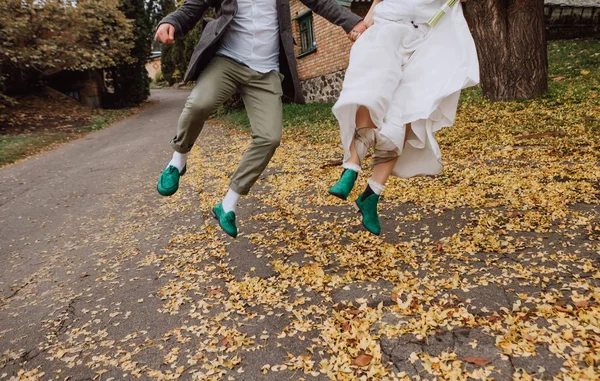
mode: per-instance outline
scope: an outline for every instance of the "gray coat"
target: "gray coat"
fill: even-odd
[[[205,20],[201,38],[192,56],[185,76],[184,81],[196,80],[201,72],[215,55],[220,40],[237,11],[237,0],[185,0],[181,7],[161,20],[160,24],[167,23],[173,25],[176,31],[176,37],[182,37],[197,24],[208,8],[212,7],[216,8],[216,19]],[[283,84],[284,96],[298,103],[305,103],[298,76],[291,23],[289,0],[277,0],[278,14],[280,29],[280,71],[285,77]],[[348,33],[359,22],[361,18],[340,5],[334,0],[301,0],[304,4],[329,21],[340,26]]]

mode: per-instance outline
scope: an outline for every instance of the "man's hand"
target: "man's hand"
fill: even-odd
[[[348,38],[352,41],[356,41],[360,36],[363,33],[367,30],[369,26],[363,21],[358,22],[348,34]]]
[[[175,28],[174,26],[170,24],[165,23],[160,25],[157,31],[154,39],[165,44],[173,44],[175,41]]]

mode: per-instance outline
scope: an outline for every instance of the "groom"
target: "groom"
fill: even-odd
[[[196,80],[196,84],[187,101],[178,122],[177,133],[170,143],[174,151],[172,159],[160,175],[157,188],[160,195],[169,196],[177,191],[180,178],[186,171],[186,163],[188,154],[199,135],[207,118],[237,91],[241,94],[251,124],[252,143],[243,156],[229,183],[229,189],[223,201],[213,208],[212,212],[225,232],[233,237],[237,236],[235,209],[241,195],[246,195],[266,167],[280,143],[282,131],[282,95],[298,103],[304,102],[296,67],[290,15],[289,0],[185,0],[182,6],[161,21],[155,37],[158,41],[168,44],[174,43],[174,38],[183,36],[195,26],[209,7],[216,7],[217,18],[205,21],[201,38],[191,58],[184,81]],[[352,41],[368,28],[361,18],[337,4],[336,0],[300,0],[307,6],[331,22],[341,26]]]

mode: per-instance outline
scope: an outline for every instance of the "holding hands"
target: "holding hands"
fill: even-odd
[[[359,23],[355,25],[348,35],[348,38],[353,42],[357,40],[360,36],[363,33],[368,29],[369,25],[364,21],[360,21]]]

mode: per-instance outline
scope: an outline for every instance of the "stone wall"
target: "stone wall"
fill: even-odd
[[[101,100],[104,89],[104,76],[102,70],[74,71],[70,71],[64,70],[45,78],[45,80],[48,86],[74,99],[88,107],[95,108],[101,107]]]
[[[571,1],[565,4],[566,0],[561,0],[560,4],[554,4],[546,0],[545,11],[547,34],[548,39],[565,39],[583,37],[600,37],[600,1],[594,5],[590,5],[586,2],[582,1]]]
[[[326,74],[313,78],[302,81],[302,89],[306,102],[311,103],[315,102],[324,103],[333,103],[338,99],[341,90],[345,72],[345,70],[341,70],[333,73]]]
[[[544,1],[545,5],[559,5],[580,6],[596,6],[596,7],[600,6],[600,1],[598,0],[546,0]]]

